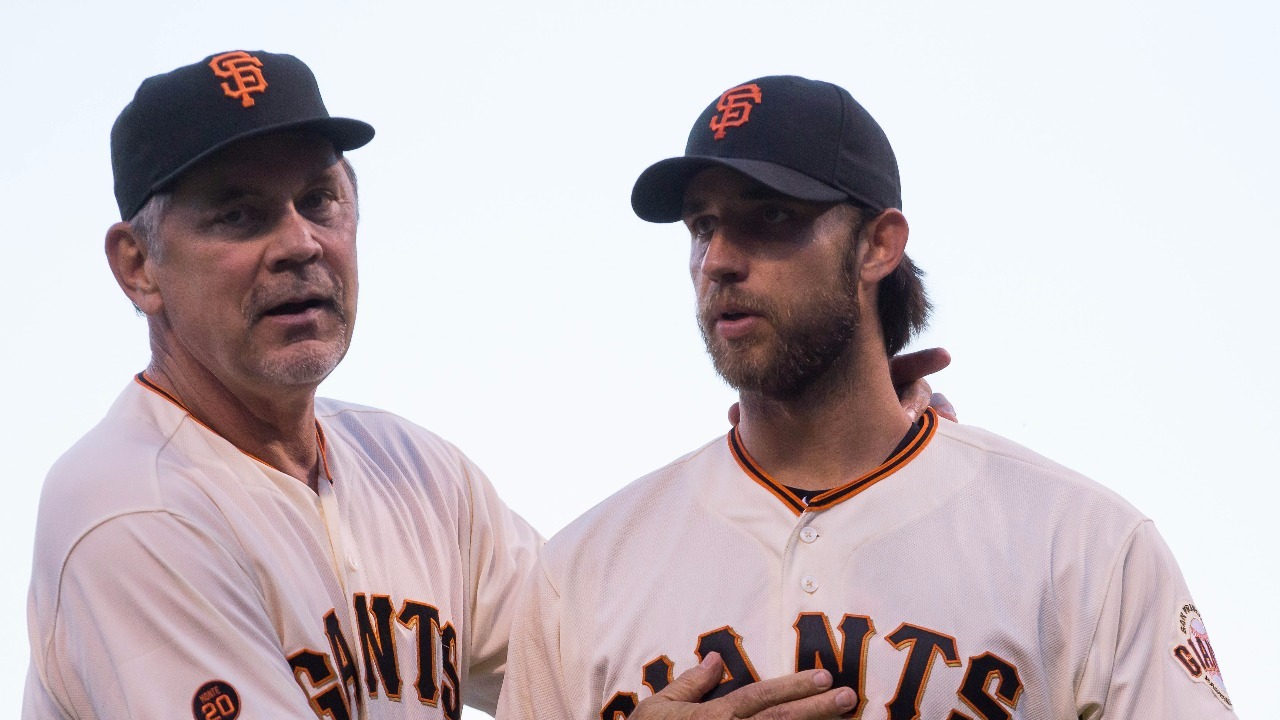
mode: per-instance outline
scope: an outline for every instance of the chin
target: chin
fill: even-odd
[[[258,374],[271,384],[286,386],[309,385],[317,385],[327,377],[338,365],[346,353],[346,344],[336,347],[332,345],[319,348],[294,348],[283,357],[265,358],[258,368]]]
[[[761,391],[774,386],[774,380],[779,373],[778,363],[772,358],[757,358],[754,353],[736,352],[717,349],[711,353],[714,368],[726,383],[737,391]]]
[[[776,346],[729,349],[723,347],[708,348],[715,370],[729,386],[742,393],[752,393],[779,400],[791,400],[799,397],[831,369],[833,357],[808,355]]]

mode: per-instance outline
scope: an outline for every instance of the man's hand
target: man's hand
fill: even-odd
[[[913,422],[927,407],[932,406],[938,414],[954,422],[958,421],[954,407],[941,393],[933,393],[924,377],[941,370],[948,366],[951,360],[949,353],[944,348],[932,348],[892,357],[890,363],[891,378],[903,408]]]
[[[708,654],[698,666],[683,673],[662,691],[640,702],[629,718],[634,720],[831,720],[852,709],[857,699],[850,688],[831,688],[832,678],[827,670],[811,670],[753,683],[714,700],[699,703],[701,698],[721,681],[724,671],[718,652]]]
[[[943,348],[931,348],[890,358],[891,378],[903,409],[913,423],[927,407],[932,407],[941,416],[954,422],[958,422],[956,410],[942,393],[934,393],[924,377],[947,367],[951,360],[949,353]],[[731,424],[736,426],[741,418],[739,404],[735,401],[728,411],[728,418]]]

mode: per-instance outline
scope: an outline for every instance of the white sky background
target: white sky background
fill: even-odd
[[[375,142],[351,155],[362,182],[361,309],[353,350],[321,393],[394,410],[452,440],[483,466],[508,502],[548,535],[628,481],[725,431],[731,392],[714,376],[696,335],[682,229],[643,223],[629,211],[630,185],[647,164],[681,152],[691,122],[724,88],[764,74],[793,73],[843,84],[879,119],[899,154],[913,257],[925,268],[937,308],[930,331],[913,346],[944,345],[956,360],[933,384],[954,400],[963,421],[999,432],[1113,487],[1154,519],[1176,554],[1209,627],[1240,717],[1261,717],[1280,704],[1273,607],[1280,594],[1275,504],[1277,423],[1265,381],[1276,365],[1276,323],[1272,313],[1280,165],[1280,5],[1259,0],[1037,3],[877,2],[580,2],[436,4],[302,2],[184,7],[172,2],[2,3],[0,7],[0,133],[7,145],[0,175],[7,277],[0,290],[10,320],[0,358],[8,411],[0,420],[0,449],[8,462],[0,617],[0,716],[17,716],[27,661],[25,601],[39,487],[49,464],[96,420],[148,357],[145,329],[113,282],[102,256],[103,232],[115,218],[107,142],[110,125],[143,78],[230,48],[292,52],[315,69],[331,112],[372,122]]]

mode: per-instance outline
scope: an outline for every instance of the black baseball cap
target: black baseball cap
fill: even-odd
[[[286,130],[312,130],[329,138],[338,152],[354,149],[369,143],[374,134],[373,126],[358,120],[329,116],[314,76],[306,64],[292,55],[253,51],[231,51],[213,55],[197,63],[146,79],[115,121],[111,133],[111,154],[116,199],[123,220],[132,218],[153,194],[164,189],[199,161],[234,142],[270,132]]]
[[[632,194],[632,206],[638,217],[651,222],[674,222],[680,220],[686,186],[697,173],[710,166],[728,167],[790,197],[817,202],[849,201],[876,211],[901,207],[901,188],[896,158],[885,133],[874,119],[845,89],[830,83],[793,76],[770,76],[755,79],[726,90],[702,112],[689,134],[684,156],[663,160],[647,168],[636,181]]]

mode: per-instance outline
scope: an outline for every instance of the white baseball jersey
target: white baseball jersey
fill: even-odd
[[[57,718],[243,720],[460,717],[462,702],[492,712],[498,697],[516,592],[534,566],[541,538],[502,503],[478,468],[446,441],[387,412],[321,399],[316,410],[325,468],[315,493],[303,483],[242,452],[140,380],[126,388],[103,421],[57,462],[43,487],[28,610],[31,657],[22,717],[30,720]]]
[[[940,422],[930,410],[916,435],[874,472],[812,498],[808,506],[757,466],[733,431],[624,488],[550,540],[514,623],[507,678],[499,708],[499,720],[558,718],[617,720],[712,650],[721,654],[727,673],[712,698],[756,680],[822,666],[859,696],[853,717],[944,720],[1107,718],[1117,720],[1234,718],[1212,649],[1176,564],[1150,522],[1112,492],[1015,444],[972,427]]]

